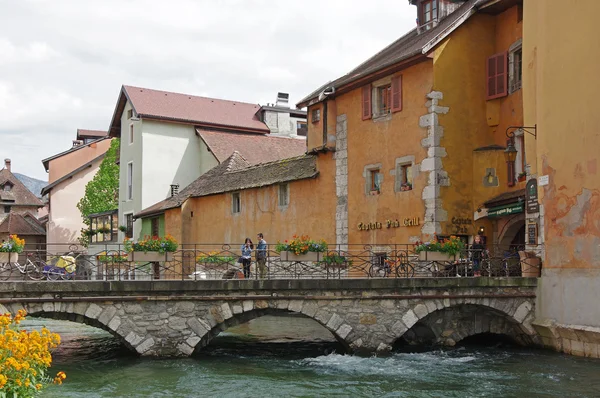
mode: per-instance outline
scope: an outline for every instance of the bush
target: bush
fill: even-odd
[[[50,332],[47,328],[42,328],[41,332],[35,331],[29,332],[20,330],[19,325],[26,315],[25,310],[19,310],[14,318],[8,313],[0,315],[0,391],[7,397],[33,397],[44,387],[51,383],[61,384],[66,377],[65,372],[58,372],[55,378],[51,379],[47,374],[47,370],[50,366],[52,361],[50,350],[60,345],[60,336]]]

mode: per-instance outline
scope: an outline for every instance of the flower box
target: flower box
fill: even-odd
[[[456,255],[449,254],[444,252],[430,251],[422,251],[418,253],[419,261],[437,261],[441,262],[445,261],[446,262],[455,261]]]
[[[13,252],[0,252],[0,263],[14,263],[18,262],[18,259],[19,253]]]
[[[148,252],[134,251],[128,253],[128,261],[133,262],[168,262],[173,261],[174,253],[172,252],[158,253],[160,252]]]
[[[281,261],[300,262],[317,262],[321,260],[323,253],[317,252],[308,252],[304,254],[297,255],[292,252],[288,251],[281,251],[280,254]]]

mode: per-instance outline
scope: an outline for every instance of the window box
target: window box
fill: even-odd
[[[450,262],[456,260],[456,255],[449,254],[444,252],[430,251],[423,251],[418,254],[420,261],[429,261]]]
[[[411,191],[412,189],[412,184],[408,183],[405,183],[401,185],[401,191]]]
[[[370,195],[375,196],[375,195],[379,195],[380,193],[380,191],[378,190],[372,190],[371,192],[370,190]]]
[[[323,253],[319,252],[308,252],[304,254],[297,255],[292,252],[288,251],[280,251],[280,257],[281,261],[300,262],[317,262],[322,260]]]
[[[0,263],[14,263],[18,262],[18,259],[19,253],[13,252],[0,252]]]
[[[133,262],[168,262],[173,261],[174,257],[174,253],[172,252],[158,253],[160,252],[150,252],[134,251],[128,253],[128,261]]]

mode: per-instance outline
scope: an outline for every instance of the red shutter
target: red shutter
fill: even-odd
[[[362,120],[366,120],[371,119],[372,112],[371,99],[371,85],[367,85],[362,88]]]
[[[492,56],[487,59],[486,71],[487,79],[487,99],[492,99],[502,97],[507,95],[507,87],[508,67],[507,63],[508,59],[507,52],[503,52]]]
[[[402,111],[402,76],[400,75],[392,78],[391,89],[391,98],[392,96],[391,104],[391,108],[392,112]]]

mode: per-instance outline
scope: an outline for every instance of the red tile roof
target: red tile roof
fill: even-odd
[[[23,235],[46,235],[46,231],[39,221],[32,215],[28,213],[23,214],[15,213],[9,213],[0,223],[0,233]]]
[[[3,168],[0,172],[0,205],[21,206],[31,206],[44,207],[42,201],[34,194],[6,168]],[[5,192],[4,187],[7,183],[11,185],[11,189],[6,191]]]
[[[120,95],[111,124],[110,132],[111,136],[120,136],[120,119],[127,99],[131,102],[136,114],[140,117],[154,118],[162,120],[212,126],[263,133],[268,133],[269,129],[257,116],[260,106],[255,104],[196,96],[129,86],[123,86]]]
[[[107,131],[95,130],[81,129],[77,129],[77,139],[82,139],[83,137],[94,138],[100,138],[105,137],[109,134],[108,133]]]
[[[302,139],[264,135],[212,131],[197,129],[197,132],[204,141],[220,163],[224,161],[231,156],[234,151],[238,151],[250,165],[254,165],[299,156],[305,154],[307,148],[305,139]]]

